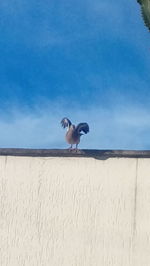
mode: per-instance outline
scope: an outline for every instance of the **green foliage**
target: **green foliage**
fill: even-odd
[[[150,31],[150,0],[137,0],[137,1],[141,6],[141,10],[143,19],[145,23],[145,24],[148,28]]]

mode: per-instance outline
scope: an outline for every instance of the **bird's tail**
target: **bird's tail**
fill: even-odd
[[[77,130],[78,134],[83,135],[83,134],[79,132],[83,131],[86,135],[89,131],[89,125],[86,123],[79,123],[76,128],[76,132]]]

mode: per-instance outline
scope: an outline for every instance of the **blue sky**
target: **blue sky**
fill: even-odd
[[[80,148],[111,149],[150,149],[150,142],[149,138],[150,124],[150,34],[144,25],[140,13],[140,7],[136,1],[128,0],[105,1],[93,0],[64,0],[60,1],[54,0],[32,0],[28,1],[22,0],[5,0],[0,3],[0,89],[0,147],[49,148],[67,148],[64,138],[65,132],[60,126],[61,117],[67,116],[75,123],[87,121],[90,127],[90,133],[82,138]]]

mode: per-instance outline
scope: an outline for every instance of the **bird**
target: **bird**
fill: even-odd
[[[72,145],[69,148],[69,149],[73,149],[73,146],[75,143],[76,147],[75,149],[78,150],[78,145],[80,141],[80,137],[85,134],[81,133],[82,132],[84,132],[86,135],[89,131],[89,126],[88,124],[84,122],[80,123],[76,126],[72,124],[70,120],[66,117],[65,117],[61,120],[61,124],[63,128],[66,128],[67,126],[66,141],[70,144]]]
[[[141,6],[141,10],[143,19],[145,24],[148,28],[150,31],[150,0],[137,0],[137,1]]]

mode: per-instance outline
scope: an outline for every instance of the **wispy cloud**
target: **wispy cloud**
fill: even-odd
[[[68,147],[64,138],[65,132],[60,125],[60,121],[64,116],[68,116],[75,124],[86,121],[90,126],[90,133],[82,137],[82,140],[80,144],[80,148],[109,149],[149,149],[150,147],[149,135],[150,129],[150,110],[143,108],[140,109],[135,106],[124,105],[124,107],[118,106],[112,109],[106,109],[95,106],[91,107],[88,109],[82,109],[78,106],[74,107],[74,110],[62,105],[49,103],[49,107],[41,107],[34,110],[22,110],[16,109],[9,113],[9,117],[1,114],[0,127],[0,147],[15,147],[38,148],[64,148]]]

